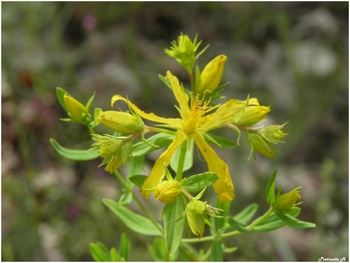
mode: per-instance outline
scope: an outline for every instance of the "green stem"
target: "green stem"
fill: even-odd
[[[127,191],[131,192],[133,196],[133,198],[140,208],[145,215],[147,217],[148,217],[155,226],[157,228],[158,228],[161,233],[163,233],[163,230],[158,224],[152,216],[148,211],[146,207],[144,206],[140,200],[134,193],[132,190],[127,184],[124,179],[118,171],[116,170],[114,173],[120,182],[126,190]]]
[[[237,235],[245,232],[241,232],[236,230],[230,232],[213,236],[209,236],[205,237],[199,239],[195,238],[182,239],[182,242],[187,243],[193,243],[206,242],[220,239],[219,240]],[[255,220],[248,226],[247,227],[248,231],[252,231],[254,227],[255,226],[267,219],[274,211],[273,207],[272,209],[271,207],[266,213]]]
[[[182,179],[184,165],[186,153],[187,147],[186,141],[184,142],[183,142],[181,147],[180,150],[180,155],[177,168],[176,175],[175,179],[178,181],[181,181]]]

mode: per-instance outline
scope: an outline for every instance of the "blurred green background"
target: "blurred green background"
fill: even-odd
[[[279,260],[283,261],[306,260],[316,261],[321,257],[348,257],[348,2],[216,2],[149,3],[145,2],[118,3],[70,2],[2,2],[2,261],[62,261],[90,261],[89,242],[101,241],[108,247],[118,247],[120,234],[125,230],[132,241],[131,261],[153,260],[145,243],[153,240],[132,233],[103,206],[101,198],[118,198],[121,187],[115,178],[98,167],[100,160],[78,163],[62,159],[50,146],[49,139],[54,138],[67,147],[88,148],[90,141],[87,131],[77,124],[60,122],[58,118],[67,117],[54,96],[56,87],[60,86],[85,103],[96,90],[95,106],[108,110],[111,95],[118,93],[129,98],[146,111],[161,115],[176,114],[171,93],[156,76],[169,69],[186,84],[187,76],[177,63],[163,53],[181,31],[193,38],[197,32],[203,47],[210,43],[210,49],[198,60],[201,68],[215,56],[222,53],[228,56],[224,77],[231,84],[225,88],[225,96],[245,99],[248,95],[259,98],[261,104],[272,106],[269,121],[280,124],[289,121],[285,129],[289,135],[279,148],[280,154],[272,160],[257,156],[256,160],[247,161],[249,147],[243,140],[240,149],[220,151],[220,156],[229,163],[237,195],[232,206],[232,215],[253,202],[258,203],[262,212],[266,207],[264,193],[266,180],[278,168],[277,186],[282,186],[285,192],[302,185],[302,212],[299,218],[317,223],[316,229],[296,230],[286,227],[271,233],[250,233],[227,240],[228,245],[239,247],[237,252],[225,256],[225,260],[254,261]],[[197,248],[207,248],[208,244],[202,243]],[[156,159],[150,155],[149,166]],[[228,133],[233,140],[237,135]]]

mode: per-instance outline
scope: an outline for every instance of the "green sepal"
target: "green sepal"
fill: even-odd
[[[207,133],[202,133],[204,137],[208,142],[212,143],[217,146],[221,148],[233,148],[238,146],[238,144],[224,137],[216,135],[206,132]]]
[[[275,213],[278,218],[280,219],[289,226],[293,228],[298,229],[312,228],[316,227],[316,224],[313,223],[300,220],[287,213],[281,212],[276,211]]]
[[[162,226],[157,223],[157,227],[153,224],[151,220],[145,217],[135,213],[130,210],[121,204],[117,203],[112,200],[106,199],[102,199],[103,203],[130,229],[137,233],[150,236],[162,236],[162,231],[161,233]]]
[[[82,150],[68,149],[62,146],[55,140],[51,138],[50,141],[51,144],[58,153],[62,156],[68,159],[78,161],[84,161],[96,159],[98,156],[99,158],[99,152],[95,150]]]
[[[144,155],[160,148],[164,147],[168,145],[173,141],[174,137],[175,136],[163,133],[159,133],[155,135],[147,139],[147,140],[150,144],[144,143],[146,142],[141,141],[133,145],[132,152],[132,156],[137,156]],[[157,147],[150,146],[153,145],[151,144],[159,146]]]
[[[167,250],[170,256],[171,256],[177,251],[182,239],[185,225],[185,218],[183,217],[183,213],[185,210],[185,204],[182,199],[181,194],[172,203],[167,203],[164,207],[163,213],[164,217],[164,234],[166,245]]]
[[[223,260],[223,250],[222,241],[220,240],[214,240],[212,243],[211,249],[210,260],[211,261],[217,261],[222,262]]]
[[[240,232],[246,232],[248,231],[247,226],[247,224],[245,222],[238,220],[235,219],[231,217],[232,218],[228,218],[228,223],[229,223],[232,230],[236,230]]]
[[[206,187],[211,185],[216,182],[219,177],[217,174],[210,172],[206,172],[198,174],[187,177],[182,186],[185,190],[191,193],[194,193],[202,191]]]
[[[266,198],[267,202],[271,208],[275,202],[275,182],[277,171],[276,169],[273,174],[269,179],[266,188]]]
[[[164,76],[160,74],[158,74],[158,76],[163,83],[166,84],[167,87],[172,90],[172,88],[169,80]]]
[[[90,243],[90,252],[92,256],[96,262],[106,262],[111,261],[111,258],[110,253],[108,250],[102,243],[98,242],[96,243]]]
[[[95,91],[93,94],[89,99],[85,107],[86,107],[86,108],[88,112],[90,108],[93,101],[95,97]]]
[[[129,180],[134,184],[139,187],[141,187],[146,179],[147,179],[148,176],[144,175],[136,175],[129,177]]]
[[[95,127],[99,125],[99,121],[97,120],[98,116],[102,111],[103,113],[103,110],[99,108],[95,108],[94,110],[94,114],[92,115],[94,115],[94,119],[93,124]]]
[[[58,87],[56,89],[56,95],[59,102],[63,109],[68,113],[68,109],[66,107],[64,100],[64,95],[66,94],[70,94],[62,88]]]
[[[233,217],[234,219],[235,220],[246,223],[250,220],[251,220],[254,215],[256,212],[258,208],[258,205],[256,204],[251,204],[244,209]]]

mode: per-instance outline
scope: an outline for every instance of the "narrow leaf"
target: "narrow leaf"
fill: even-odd
[[[106,247],[103,244],[99,242],[97,243],[90,243],[90,252],[92,256],[96,262],[99,262],[104,261],[102,262],[110,261],[110,254]]]
[[[130,253],[130,242],[126,234],[127,233],[123,233],[121,237],[121,241],[120,245],[119,250],[120,257],[124,258],[125,261],[127,261]]]
[[[115,248],[111,248],[110,251],[110,260],[108,260],[113,262],[120,261],[121,261],[121,257],[122,258],[119,254],[117,250]]]
[[[160,225],[157,227],[153,224],[151,220],[147,218],[133,212],[124,206],[111,200],[107,199],[102,199],[103,202],[126,226],[135,232],[145,235],[156,236],[161,236],[162,234],[160,229],[162,229]]]
[[[186,140],[182,146],[177,148],[171,160],[171,161],[170,165],[173,170],[176,171],[178,170],[178,166],[179,160],[181,155],[182,147],[186,147],[186,151],[183,166],[183,173],[193,167],[193,157],[194,143],[192,139],[190,143],[187,143]],[[188,144],[188,148],[187,150],[187,146]]]
[[[237,220],[234,219],[234,218],[230,218],[229,217],[228,222],[233,230],[236,230],[240,232],[246,232],[249,230],[245,227],[247,227],[247,224],[244,222]]]
[[[164,215],[164,232],[167,250],[170,256],[174,254],[177,250],[181,242],[185,225],[185,220],[183,216],[183,213],[185,209],[185,203],[181,200],[181,196],[178,196],[174,202],[166,204],[163,211]]]
[[[198,192],[202,190],[206,187],[211,185],[220,177],[216,174],[211,172],[206,172],[204,173],[193,175],[187,178],[186,179],[183,185],[183,187],[184,189],[191,193]]]
[[[85,161],[95,159],[100,156],[99,155],[98,151],[94,150],[80,150],[68,149],[60,145],[56,140],[52,139],[50,139],[50,142],[51,144],[60,155],[68,159],[78,161]]]
[[[256,212],[258,208],[258,205],[256,204],[251,204],[233,217],[236,220],[246,223],[253,217]]]
[[[219,216],[211,217],[211,220],[213,228],[216,232],[218,232],[224,227],[227,216],[228,216],[231,204],[231,202],[229,201],[221,202],[218,197],[216,203],[216,208],[219,209],[221,209]]]
[[[216,145],[222,148],[233,148],[238,146],[238,144],[224,137],[212,134],[207,132],[208,133],[203,133],[204,136],[207,141]]]
[[[274,204],[275,200],[275,182],[277,171],[276,169],[273,174],[268,181],[266,188],[266,196],[267,202],[271,207]]]
[[[276,217],[278,217],[289,226],[293,228],[300,229],[309,228],[313,228],[317,226],[313,223],[300,220],[287,213],[277,212],[274,213],[278,216]]]

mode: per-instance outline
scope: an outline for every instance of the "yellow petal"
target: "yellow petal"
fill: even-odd
[[[166,76],[170,82],[174,95],[176,99],[179,104],[180,108],[180,112],[182,119],[187,119],[190,113],[190,109],[188,105],[189,98],[188,97],[182,85],[181,88],[178,79],[174,76],[172,75],[170,71],[167,71]]]
[[[178,118],[166,118],[160,117],[156,115],[153,113],[147,113],[138,108],[138,107],[127,99],[123,97],[120,95],[114,95],[111,100],[111,101],[112,108],[115,102],[121,100],[127,103],[130,108],[137,114],[143,118],[154,122],[162,123],[167,124],[171,127],[178,128],[182,125],[182,120]]]
[[[208,166],[208,170],[218,175],[219,179],[212,185],[219,198],[221,202],[228,200],[232,201],[235,196],[234,189],[227,164],[221,159],[220,159],[216,153],[207,143],[203,137],[199,132],[192,133],[192,137],[195,142],[203,155]]]
[[[184,132],[180,130],[178,130],[175,135],[174,141],[170,144],[166,151],[163,152],[157,160],[154,165],[148,177],[144,182],[141,188],[141,193],[144,197],[148,198],[148,195],[149,197],[151,191],[157,186],[164,177],[165,175],[165,165],[168,166],[172,157],[176,150],[182,143],[185,140],[186,136]]]

